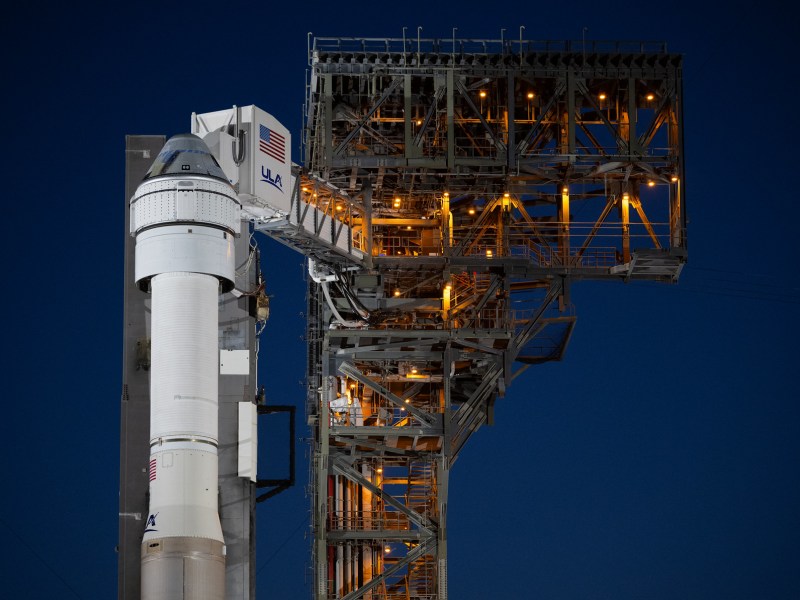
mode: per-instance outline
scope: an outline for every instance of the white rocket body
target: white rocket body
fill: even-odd
[[[225,549],[218,509],[218,305],[220,293],[232,289],[235,276],[233,236],[239,231],[240,204],[226,177],[202,140],[189,134],[171,137],[131,200],[131,233],[136,236],[135,279],[141,289],[151,291],[150,487],[149,512],[142,544],[142,600],[223,600],[225,592]]]

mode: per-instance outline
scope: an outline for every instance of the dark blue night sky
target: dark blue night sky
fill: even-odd
[[[684,89],[690,260],[679,285],[577,283],[572,293],[579,321],[564,361],[529,369],[496,405],[496,424],[474,435],[453,469],[448,509],[450,598],[790,600],[800,598],[800,395],[797,391],[800,253],[796,244],[800,207],[794,181],[798,140],[796,11],[770,1],[756,4],[654,3],[498,3],[466,1],[425,5],[405,3],[238,3],[21,4],[0,18],[2,52],[3,198],[4,415],[0,422],[5,454],[0,510],[1,598],[105,600],[116,597],[119,415],[122,353],[125,134],[177,134],[188,129],[190,114],[256,103],[300,135],[308,31],[321,36],[402,37],[402,26],[428,37],[492,38],[516,36],[522,24],[528,39],[580,39],[584,26],[588,40],[663,40],[685,56]],[[260,379],[274,403],[304,405],[304,291],[302,257],[270,241],[263,241],[263,261],[273,315],[262,339]],[[258,599],[303,600],[310,596],[306,444],[298,439],[298,486],[258,508]],[[282,433],[262,432],[262,476],[282,477]]]

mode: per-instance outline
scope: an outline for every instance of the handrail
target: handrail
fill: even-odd
[[[616,54],[622,53],[637,54],[664,54],[668,52],[667,43],[662,41],[612,40],[548,40],[461,38],[456,37],[434,38],[367,38],[345,37],[315,37],[309,51],[311,55],[318,52],[403,53],[416,53],[418,41],[420,52],[448,54],[497,55],[512,50],[530,53],[571,53]]]

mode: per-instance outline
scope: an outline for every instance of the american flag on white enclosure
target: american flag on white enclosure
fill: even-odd
[[[263,125],[260,125],[259,146],[261,151],[285,165],[285,137]]]

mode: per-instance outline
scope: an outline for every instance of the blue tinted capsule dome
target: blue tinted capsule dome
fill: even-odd
[[[229,182],[222,169],[201,138],[192,134],[180,134],[169,138],[144,178],[146,180],[161,176],[172,175],[203,175]]]

